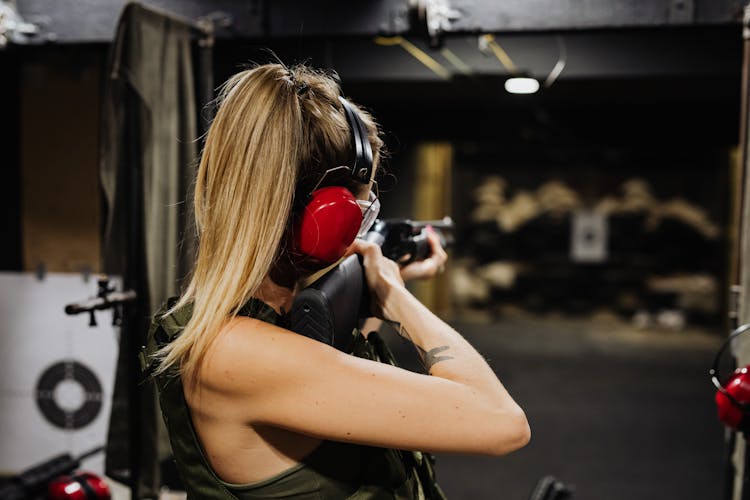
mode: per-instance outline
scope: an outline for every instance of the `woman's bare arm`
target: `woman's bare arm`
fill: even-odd
[[[227,418],[253,424],[272,425],[319,438],[385,447],[441,452],[459,452],[501,455],[523,446],[528,440],[529,431],[524,414],[503,390],[497,387],[487,388],[482,384],[464,383],[437,376],[422,375],[388,365],[344,354],[326,345],[258,320],[241,318],[233,321],[212,349],[201,373],[201,389],[191,398],[191,406],[209,405],[220,408]]]
[[[459,452],[501,455],[522,447],[529,441],[530,433],[524,413],[513,400],[482,357],[456,332],[426,308],[399,283],[397,265],[379,255],[379,248],[362,243],[357,249],[364,257],[369,282],[376,294],[385,319],[398,322],[402,331],[421,349],[432,376],[412,373],[406,370],[344,354],[326,345],[269,324],[249,318],[236,318],[222,332],[204,363],[200,383],[205,397],[192,398],[191,405],[219,405],[235,418],[254,424],[273,425],[320,438],[402,449],[416,449],[438,452]]]

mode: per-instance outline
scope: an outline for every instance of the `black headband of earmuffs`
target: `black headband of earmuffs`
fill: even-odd
[[[354,156],[352,160],[351,171],[352,179],[363,184],[368,184],[371,180],[373,165],[373,154],[366,126],[360,117],[356,109],[343,97],[339,95],[339,100],[343,106],[351,133],[353,150]]]
[[[721,355],[736,337],[750,329],[750,323],[740,326],[731,333],[722,344],[714,359],[712,367],[709,372],[711,379],[717,390],[727,397],[733,404],[744,411],[750,411],[750,403],[741,403],[729,393],[718,378],[718,366]]]
[[[373,162],[373,152],[366,126],[355,107],[343,97],[339,96],[339,100],[343,107],[350,133],[353,153],[348,165],[343,165],[330,168],[321,177],[316,179],[314,185],[307,184],[304,180],[298,184],[295,199],[295,213],[301,213],[308,202],[312,193],[323,183],[327,176],[335,171],[343,173],[344,169],[349,173],[349,177],[355,182],[361,184],[369,184],[372,178]]]

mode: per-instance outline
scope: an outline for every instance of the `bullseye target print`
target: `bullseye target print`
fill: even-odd
[[[36,401],[38,408],[47,421],[56,427],[67,430],[75,430],[85,427],[96,419],[102,408],[102,385],[92,370],[77,361],[67,360],[50,365],[41,375],[36,386]]]

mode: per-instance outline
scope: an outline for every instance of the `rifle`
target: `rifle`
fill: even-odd
[[[334,347],[345,352],[349,351],[354,338],[352,333],[362,320],[370,315],[370,297],[359,255],[351,255],[322,277],[297,294],[289,314],[289,326],[291,330]],[[449,216],[440,220],[428,221],[414,221],[407,219],[391,219],[377,220],[364,239],[380,246],[384,256],[402,264],[425,259],[431,254],[427,238],[428,226],[432,227],[444,247],[448,247],[454,243],[453,235],[454,225]]]
[[[136,301],[137,296],[136,292],[132,290],[117,292],[113,286],[110,286],[110,282],[108,276],[102,276],[97,280],[98,286],[97,297],[80,303],[72,303],[65,306],[65,313],[68,315],[75,315],[88,312],[90,316],[89,326],[97,326],[96,318],[94,312],[97,310],[102,310],[113,309],[113,325],[120,326],[122,322],[122,317],[123,313],[122,308],[125,303]]]

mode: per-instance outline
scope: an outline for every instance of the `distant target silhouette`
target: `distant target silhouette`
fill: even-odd
[[[36,386],[36,400],[38,408],[47,421],[59,428],[70,430],[80,429],[94,421],[102,409],[102,386],[94,373],[86,366],[76,361],[67,360],[53,364],[43,372]]]

